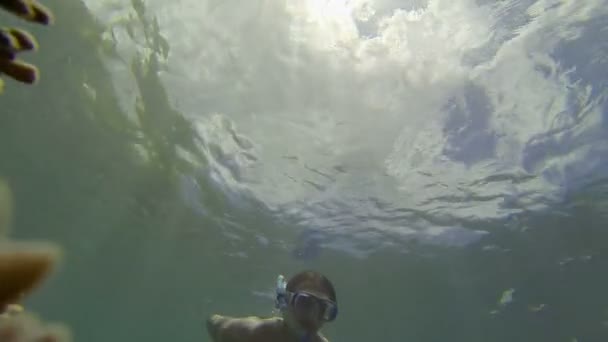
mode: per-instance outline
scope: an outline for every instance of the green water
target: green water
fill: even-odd
[[[41,69],[41,81],[33,88],[8,81],[0,102],[0,176],[8,182],[15,196],[15,218],[11,235],[14,239],[49,239],[65,248],[65,261],[45,286],[30,297],[25,306],[48,319],[69,323],[76,341],[208,341],[202,320],[212,312],[231,315],[272,314],[272,298],[252,295],[252,291],[271,292],[277,273],[291,274],[303,268],[314,268],[328,275],[337,288],[340,311],[339,319],[326,327],[325,334],[333,341],[568,341],[608,341],[608,306],[606,186],[600,182],[569,197],[563,206],[547,213],[524,214],[512,219],[488,223],[483,229],[494,232],[482,243],[464,249],[412,244],[406,249],[389,247],[361,259],[331,249],[311,258],[295,258],[292,252],[297,243],[296,224],[275,219],[271,211],[257,203],[236,207],[231,198],[194,171],[209,162],[196,148],[196,133],[190,122],[172,106],[157,76],[156,57],[164,55],[165,42],[154,39],[154,26],[148,22],[152,57],[135,59],[131,67],[142,95],[138,105],[133,98],[135,118],[129,116],[119,102],[101,56],[112,52],[112,44],[103,38],[103,30],[79,1],[47,1],[57,17],[53,28],[28,27],[40,40],[41,50],[26,59]],[[200,187],[200,200],[208,214],[204,216],[184,203],[179,191],[182,175],[194,176]],[[233,222],[247,223],[236,237],[226,233]],[[280,243],[260,244],[259,236],[269,236]],[[511,300],[503,292],[514,289]],[[19,23],[3,15],[2,21]]]

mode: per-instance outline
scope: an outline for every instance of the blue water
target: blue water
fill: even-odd
[[[209,341],[202,321],[211,313],[231,315],[272,315],[272,291],[276,276],[314,267],[327,275],[336,285],[341,316],[324,330],[331,341],[604,341],[608,339],[607,255],[608,237],[608,137],[606,89],[608,10],[607,1],[451,1],[443,0],[263,1],[48,1],[44,3],[56,13],[56,24],[48,28],[24,24],[3,14],[3,23],[25,27],[37,36],[41,50],[24,58],[40,67],[41,81],[32,87],[7,80],[0,102],[0,176],[13,189],[15,210],[11,237],[18,239],[50,239],[65,248],[65,263],[25,304],[46,319],[69,323],[76,341]]]

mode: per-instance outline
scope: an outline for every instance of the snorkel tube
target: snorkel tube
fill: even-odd
[[[275,307],[281,311],[287,308],[288,303],[287,302],[287,290],[286,292],[287,283],[284,276],[280,274],[277,278],[276,287],[276,298]]]

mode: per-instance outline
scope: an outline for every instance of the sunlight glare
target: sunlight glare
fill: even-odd
[[[353,1],[347,0],[309,0],[307,5],[307,9],[310,15],[314,18],[319,20],[336,19],[350,17],[352,13]]]

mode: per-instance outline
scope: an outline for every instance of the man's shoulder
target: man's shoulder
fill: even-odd
[[[214,341],[275,341],[284,340],[286,332],[283,319],[279,317],[271,317],[265,318],[256,316],[238,317],[231,317],[214,314],[207,319],[207,329]],[[319,332],[312,340],[316,342],[330,342]]]
[[[255,336],[260,335],[274,335],[280,326],[282,320],[276,317],[266,318],[262,318],[257,316],[235,317],[224,316],[215,314],[208,317],[207,322],[207,329],[214,341],[229,340],[237,340],[244,341],[249,340]]]
[[[236,317],[224,316],[215,314],[207,317],[207,329],[211,331],[232,326],[239,326],[237,327],[253,330],[262,328],[266,328],[275,327],[280,324],[282,318],[276,317],[271,317],[265,318],[256,316]]]
[[[282,319],[279,317],[269,317],[265,318],[265,317],[254,316],[236,317],[226,316],[215,314],[208,317],[207,322],[211,324],[239,323],[254,324],[276,324],[282,322]]]

